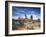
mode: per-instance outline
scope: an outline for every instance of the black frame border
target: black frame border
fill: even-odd
[[[37,2],[31,2],[19,1],[5,1],[5,36],[13,36],[24,35],[30,35],[41,34],[45,34],[45,3]],[[43,29],[43,33],[33,33],[21,34],[15,34],[9,35],[8,32],[8,2],[15,3],[15,2],[18,3],[24,3],[31,4],[29,3],[34,4],[43,4],[43,13],[44,11],[43,16],[43,25],[44,23]]]

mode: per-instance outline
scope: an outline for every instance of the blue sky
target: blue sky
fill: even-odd
[[[30,18],[31,15],[33,15],[33,19],[37,19],[40,18],[40,8],[36,7],[25,7],[13,6],[12,9],[12,15],[13,19],[17,19],[18,17],[25,18],[25,13],[27,16],[27,18]]]

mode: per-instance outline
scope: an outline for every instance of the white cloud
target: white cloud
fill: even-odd
[[[26,12],[22,10],[21,12]]]
[[[12,19],[18,19],[18,16],[12,16]]]
[[[33,15],[33,19],[36,20],[38,19],[38,16],[37,15]]]
[[[29,19],[31,15],[31,14],[26,16],[28,17]]]
[[[25,16],[20,16],[21,18],[25,18]]]
[[[32,10],[31,15],[34,15],[34,11],[33,12]]]
[[[22,17],[22,15],[20,16],[12,16],[12,19],[18,19],[20,17],[21,18],[25,18],[24,14]]]
[[[16,14],[21,14],[18,12],[16,12]]]

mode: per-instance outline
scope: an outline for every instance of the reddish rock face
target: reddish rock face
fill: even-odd
[[[28,18],[18,18],[20,19],[15,19],[18,20],[32,20]]]
[[[27,28],[17,28],[17,30],[27,30]]]
[[[17,28],[17,30],[31,30],[31,28]]]

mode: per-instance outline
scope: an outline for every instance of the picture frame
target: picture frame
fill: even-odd
[[[18,36],[18,35],[34,35],[34,34],[45,34],[45,3],[41,3],[41,2],[24,2],[24,1],[22,2],[22,1],[5,1],[5,36],[16,36],[17,35]],[[31,19],[30,19],[30,15],[32,15],[33,14],[33,17],[31,16]],[[38,23],[33,25],[33,22]],[[20,26],[20,24],[23,26]],[[27,24],[30,24],[30,25]],[[21,11],[19,12],[19,11]],[[38,19],[36,20],[36,19]],[[36,25],[34,26],[34,25]],[[24,15],[24,16],[23,15]],[[15,17],[14,16],[15,16]],[[19,19],[18,18],[19,18]],[[35,20],[35,21],[34,20]],[[16,22],[17,21],[17,22]],[[19,22],[18,22],[19,21]],[[32,22],[32,23],[31,22]],[[22,24],[23,24],[23,25]],[[38,25],[37,25],[38,24]],[[17,26],[16,25],[17,25]],[[19,26],[18,26],[19,25]],[[28,26],[27,25],[28,25]],[[31,26],[30,25],[31,25]],[[30,27],[29,26],[30,26]]]

